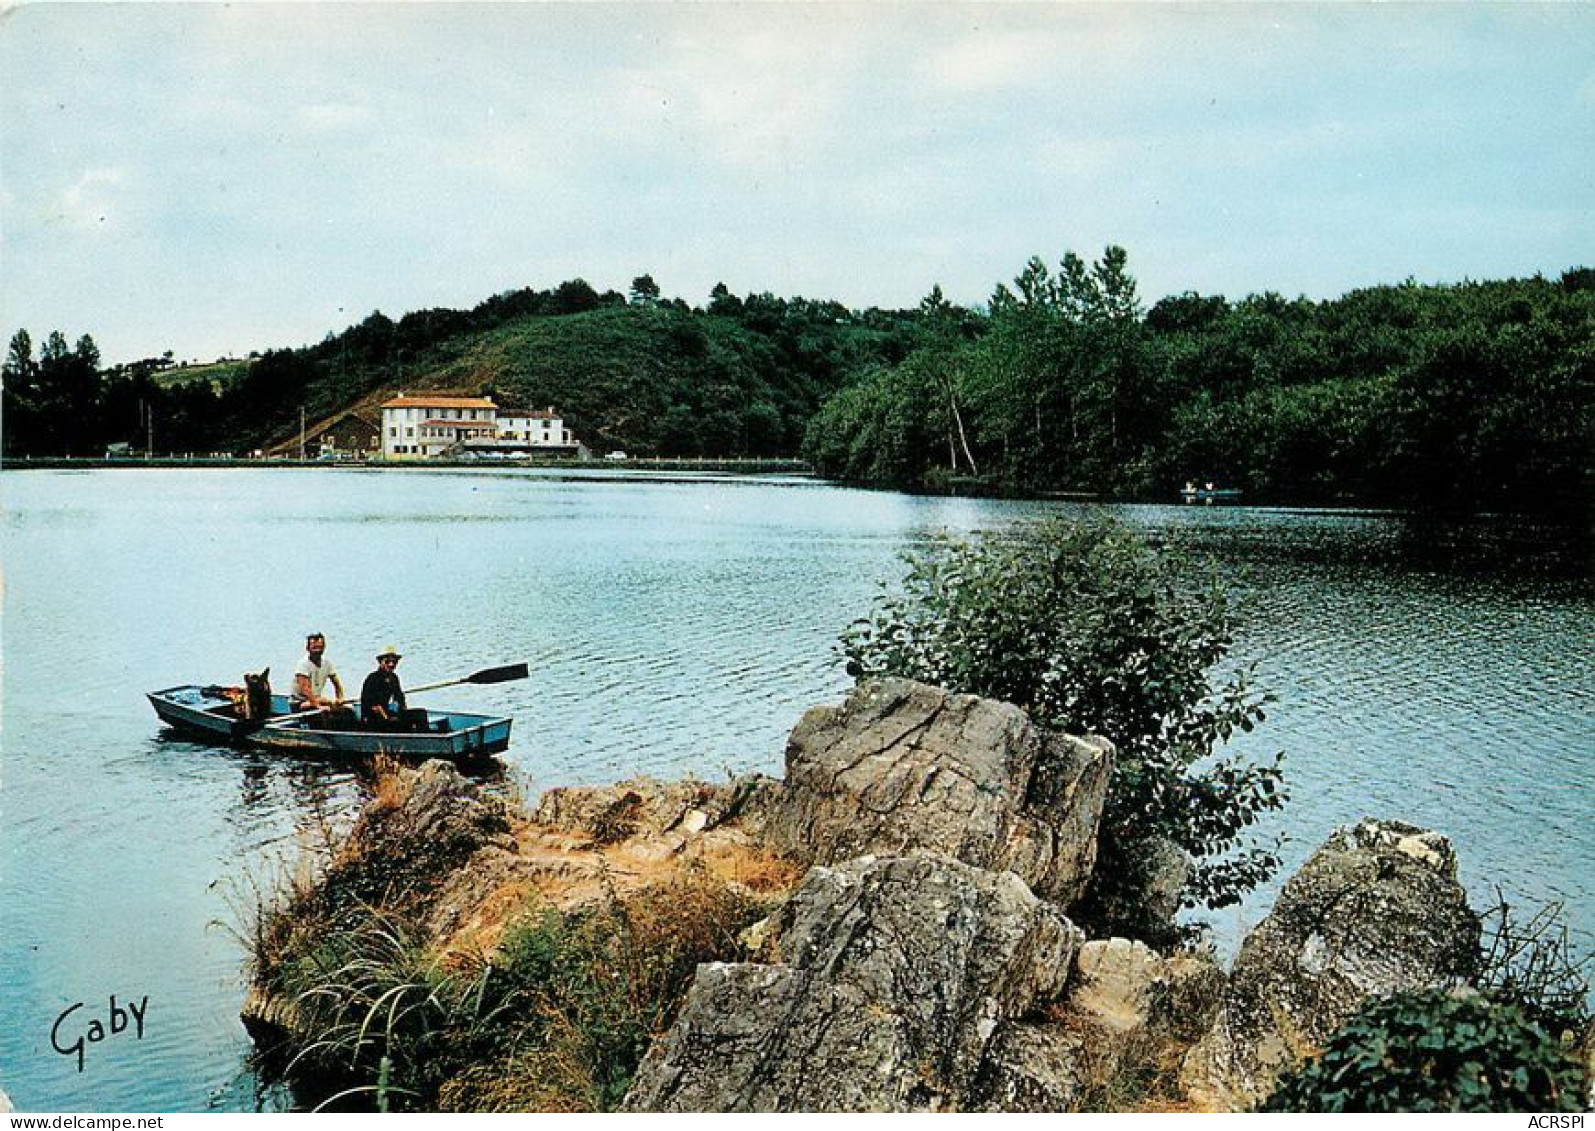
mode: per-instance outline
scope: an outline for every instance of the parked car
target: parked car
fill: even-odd
[[[624,461],[629,458],[627,453],[623,450],[616,450],[608,453],[604,458],[613,461]]]

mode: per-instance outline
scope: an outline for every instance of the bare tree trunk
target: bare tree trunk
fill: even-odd
[[[978,468],[970,450],[961,414],[955,398],[950,398],[952,412],[957,426],[958,436],[966,460],[970,468],[972,475],[978,475]]]

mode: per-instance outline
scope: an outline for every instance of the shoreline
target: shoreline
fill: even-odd
[[[670,472],[763,475],[778,474],[852,490],[917,497],[962,498],[1109,506],[1131,505],[1162,506],[1194,509],[1316,512],[1435,521],[1525,520],[1567,526],[1586,523],[1587,507],[1471,510],[1459,509],[1418,509],[1347,498],[1325,501],[1255,497],[1236,500],[1194,502],[1177,497],[1116,496],[1079,491],[1006,489],[966,481],[941,488],[891,486],[822,477],[803,460],[787,458],[634,457],[625,461],[579,460],[573,458],[480,460],[320,460],[316,459],[179,457],[166,456],[149,459],[90,457],[11,457],[0,461],[0,472],[23,471],[223,469],[310,469],[380,471],[453,470],[560,470],[570,472]]]
[[[679,457],[634,458],[623,461],[556,459],[448,460],[333,460],[278,458],[166,457],[149,458],[61,457],[14,457],[0,461],[0,471],[51,470],[119,470],[208,468],[270,469],[295,468],[380,470],[445,469],[511,469],[632,470],[655,471],[664,470],[802,474],[813,478],[812,470],[802,460],[769,458],[701,458]]]

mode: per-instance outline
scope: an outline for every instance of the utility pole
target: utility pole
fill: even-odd
[[[300,416],[299,460],[302,462],[306,459],[305,450],[305,410],[302,405]]]

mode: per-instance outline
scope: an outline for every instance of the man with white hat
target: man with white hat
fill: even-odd
[[[400,723],[406,708],[406,700],[396,669],[401,656],[395,647],[389,646],[376,655],[377,669],[365,678],[361,695],[361,723],[381,728],[396,728]]]

